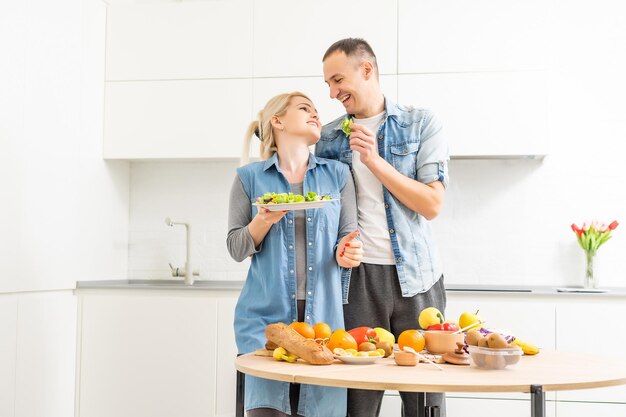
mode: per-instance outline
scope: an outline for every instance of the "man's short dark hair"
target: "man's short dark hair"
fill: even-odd
[[[334,43],[329,47],[323,57],[323,62],[332,54],[336,52],[342,52],[348,57],[352,56],[357,57],[360,61],[367,60],[371,62],[376,71],[377,76],[378,74],[378,70],[376,57],[370,45],[364,39],[358,38],[345,38]]]

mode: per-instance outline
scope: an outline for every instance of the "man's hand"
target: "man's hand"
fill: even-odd
[[[376,135],[364,126],[353,122],[350,126],[351,130],[350,137],[350,149],[353,151],[359,152],[361,161],[366,165],[375,158],[379,157],[377,149]]]
[[[336,259],[339,266],[346,268],[356,267],[360,265],[363,255],[362,242],[355,239],[359,234],[359,230],[355,230],[341,239],[337,247],[336,254]]]

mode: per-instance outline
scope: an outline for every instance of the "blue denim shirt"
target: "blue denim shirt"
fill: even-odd
[[[248,353],[264,347],[266,341],[265,328],[268,324],[279,322],[289,323],[297,320],[295,231],[294,214],[291,210],[277,223],[272,226],[262,243],[262,247],[252,257],[250,269],[235,309],[235,335],[239,353]],[[307,245],[306,259],[307,263],[305,321],[312,325],[318,322],[325,322],[333,329],[344,329],[342,304],[343,294],[347,293],[347,282],[350,270],[345,270],[344,280],[341,275],[342,270],[336,262],[334,250],[339,239],[340,200],[326,204],[323,208],[306,210],[306,227]],[[276,154],[268,160],[249,164],[236,170],[250,199],[251,216],[256,213],[255,198],[267,192],[290,192],[290,185],[280,171]],[[309,385],[301,385],[298,413],[309,417],[346,417],[346,389]],[[319,158],[311,154],[303,186],[304,193],[312,191],[338,199],[350,173],[347,165]],[[278,409],[290,415],[289,387],[288,383],[246,376],[245,409],[264,407]]]
[[[436,181],[441,181],[446,188],[448,184],[448,172],[447,163],[449,156],[447,144],[442,135],[442,126],[439,120],[428,110],[402,106],[385,99],[385,118],[377,134],[379,155],[405,176],[427,184]],[[437,250],[432,235],[431,224],[425,217],[411,210],[404,205],[383,186],[383,193],[387,224],[395,258],[396,267],[403,296],[408,297],[427,291],[443,275]],[[352,168],[352,151],[349,147],[349,140],[341,128],[341,122],[348,116],[343,116],[323,127],[321,138],[316,147],[316,155],[326,158],[339,160],[347,164]]]

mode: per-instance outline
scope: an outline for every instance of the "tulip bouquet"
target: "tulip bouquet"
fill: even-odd
[[[570,226],[575,233],[579,244],[586,254],[586,259],[587,263],[586,274],[585,287],[591,287],[596,288],[598,285],[597,279],[594,277],[593,264],[594,257],[599,247],[608,241],[611,237],[611,232],[618,226],[618,222],[614,221],[608,225],[604,223],[594,221],[590,223],[584,222],[580,228],[575,223]]]

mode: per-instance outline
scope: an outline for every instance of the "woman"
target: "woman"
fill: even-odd
[[[348,167],[342,163],[315,157],[308,148],[320,139],[321,126],[316,109],[304,93],[294,92],[279,95],[269,100],[256,121],[251,123],[247,132],[244,160],[247,160],[250,139],[254,133],[261,141],[261,162],[252,163],[239,168],[231,190],[227,245],[231,256],[238,261],[251,257],[251,265],[235,310],[235,334],[239,353],[248,353],[264,347],[266,340],[264,330],[269,323],[303,321],[312,324],[325,321],[332,329],[344,328],[342,304],[347,297],[348,282],[351,268],[359,265],[362,254],[361,242],[353,239],[358,235],[354,185]],[[346,389],[307,385],[299,386],[281,382],[246,376],[245,387],[245,406],[249,417],[287,416],[324,417],[346,417]],[[318,209],[283,211],[273,212],[255,207],[256,198],[268,192],[304,194],[311,191],[337,199]]]

